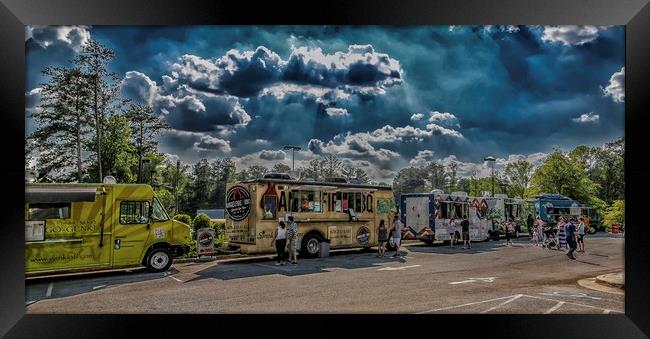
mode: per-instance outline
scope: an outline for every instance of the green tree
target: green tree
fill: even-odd
[[[427,181],[429,190],[438,189],[444,190],[447,186],[447,181],[448,171],[446,170],[444,165],[436,161],[432,161],[425,166],[420,173]]]
[[[76,172],[76,181],[82,182],[84,170],[84,162],[83,155],[88,138],[91,121],[88,114],[89,98],[87,79],[79,68],[45,67],[42,72],[50,80],[43,84],[41,93],[42,97],[38,109],[33,112],[32,116],[37,124],[36,130],[27,137],[26,147],[34,147],[28,153],[38,153],[37,168],[39,175],[39,181],[73,181]]]
[[[102,134],[101,153],[102,155],[101,166],[104,170],[104,174],[114,176],[119,183],[134,183],[136,178],[132,168],[137,164],[137,159],[135,147],[131,139],[131,130],[127,120],[124,116],[118,115],[112,115],[106,120]],[[98,177],[99,170],[98,165],[94,158],[97,154],[94,154],[89,157],[92,160],[88,170],[89,176],[88,180],[91,181]],[[92,140],[89,144],[89,149],[96,149],[95,140]]]
[[[84,44],[81,50],[73,62],[84,74],[87,80],[88,88],[90,95],[90,108],[94,117],[94,128],[95,132],[94,136],[95,166],[99,183],[103,178],[102,142],[106,139],[102,136],[104,129],[106,111],[113,105],[118,94],[120,85],[116,73],[108,71],[108,64],[115,56],[114,51],[106,47],[95,40],[91,39]]]
[[[301,174],[301,178],[310,178],[316,180],[320,180],[324,177],[322,159],[313,159],[309,161],[309,163],[307,167],[298,168]]]
[[[424,169],[415,167],[406,167],[399,171],[393,182],[393,189],[394,197],[396,202],[400,202],[400,195],[403,193],[423,193],[429,191],[426,180],[425,181]]]
[[[610,227],[614,224],[625,225],[625,200],[615,200],[611,206],[607,208],[606,213],[605,211],[603,223],[609,227]]]
[[[258,165],[252,165],[248,169],[240,171],[240,179],[243,180],[247,180],[261,178],[267,173],[269,172],[268,168],[264,166]]]
[[[142,174],[142,160],[147,151],[156,151],[158,143],[157,136],[164,130],[169,128],[165,121],[160,117],[154,114],[153,109],[149,106],[138,104],[131,104],[129,108],[125,114],[129,121],[132,131],[132,137],[137,150],[139,159],[138,166],[138,180],[141,182],[144,178]]]
[[[458,163],[454,161],[450,163],[447,167],[445,171],[445,173],[447,177],[447,191],[451,193],[451,192],[455,191],[457,187],[458,181],[457,175]]]
[[[340,174],[350,182],[362,184],[366,184],[370,182],[367,174],[364,170],[360,168],[356,168],[350,165],[342,165],[341,168]]]
[[[214,190],[215,183],[214,178],[211,172],[210,164],[207,159],[202,159],[193,165],[192,175],[193,179],[191,185],[191,192],[193,192],[190,205],[192,210],[195,210],[199,208],[214,208],[210,204],[210,197]]]
[[[553,193],[564,195],[582,202],[587,202],[596,189],[596,185],[590,180],[581,164],[577,161],[573,160],[557,148],[547,157],[539,168],[534,173],[531,179],[532,189],[530,194]]]
[[[328,155],[323,157],[321,161],[322,171],[322,175],[326,178],[337,177],[341,175],[342,161],[335,155]]]
[[[215,159],[211,165],[211,172],[214,179],[214,184],[210,200],[212,204],[218,208],[224,208],[225,204],[225,192],[226,184],[238,180],[243,180],[244,178],[238,175],[234,161],[231,158]]]
[[[531,178],[533,170],[532,164],[524,160],[520,160],[515,162],[508,164],[505,169],[505,176],[509,187],[508,189],[510,196],[518,196],[523,198],[526,197],[526,190],[529,185]]]
[[[291,167],[282,163],[277,163],[272,167],[271,171],[277,173],[288,173],[291,171]]]

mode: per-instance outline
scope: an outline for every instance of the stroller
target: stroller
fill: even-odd
[[[543,231],[544,239],[542,243],[542,247],[545,248],[551,249],[555,249],[559,250],[560,248],[559,240],[557,236],[558,230],[556,229],[551,228],[547,226],[544,226]]]

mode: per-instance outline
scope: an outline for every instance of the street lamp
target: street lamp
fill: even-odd
[[[291,145],[285,145],[284,144],[283,149],[292,151],[292,172],[295,172],[295,151],[299,151],[303,149],[301,146]]]
[[[486,162],[490,162],[491,164],[492,169],[491,174],[492,180],[491,178],[492,184],[492,197],[494,197],[494,169],[496,158],[495,158],[491,156],[488,156],[484,158],[485,163]]]

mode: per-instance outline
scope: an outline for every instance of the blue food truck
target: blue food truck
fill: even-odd
[[[582,204],[578,201],[559,194],[541,194],[532,199],[528,202],[532,204],[535,217],[539,216],[544,221],[552,226],[556,225],[560,217],[573,217],[577,218],[584,217],[588,233],[592,234],[596,232],[600,221],[594,212],[592,207],[586,204]]]

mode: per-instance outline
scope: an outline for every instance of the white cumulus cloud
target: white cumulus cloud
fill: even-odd
[[[598,38],[601,27],[591,26],[584,26],[568,25],[566,26],[544,26],[541,38],[543,41],[551,43],[560,43],[566,46],[581,45],[592,41]]]
[[[577,123],[583,123],[598,122],[599,120],[599,115],[594,113],[595,112],[589,112],[591,113],[587,113],[583,114],[576,118],[571,119]]]
[[[610,78],[609,83],[605,88],[600,87],[605,96],[610,96],[613,100],[615,102],[621,103],[625,101],[625,67],[622,67],[620,71],[614,73]]]

